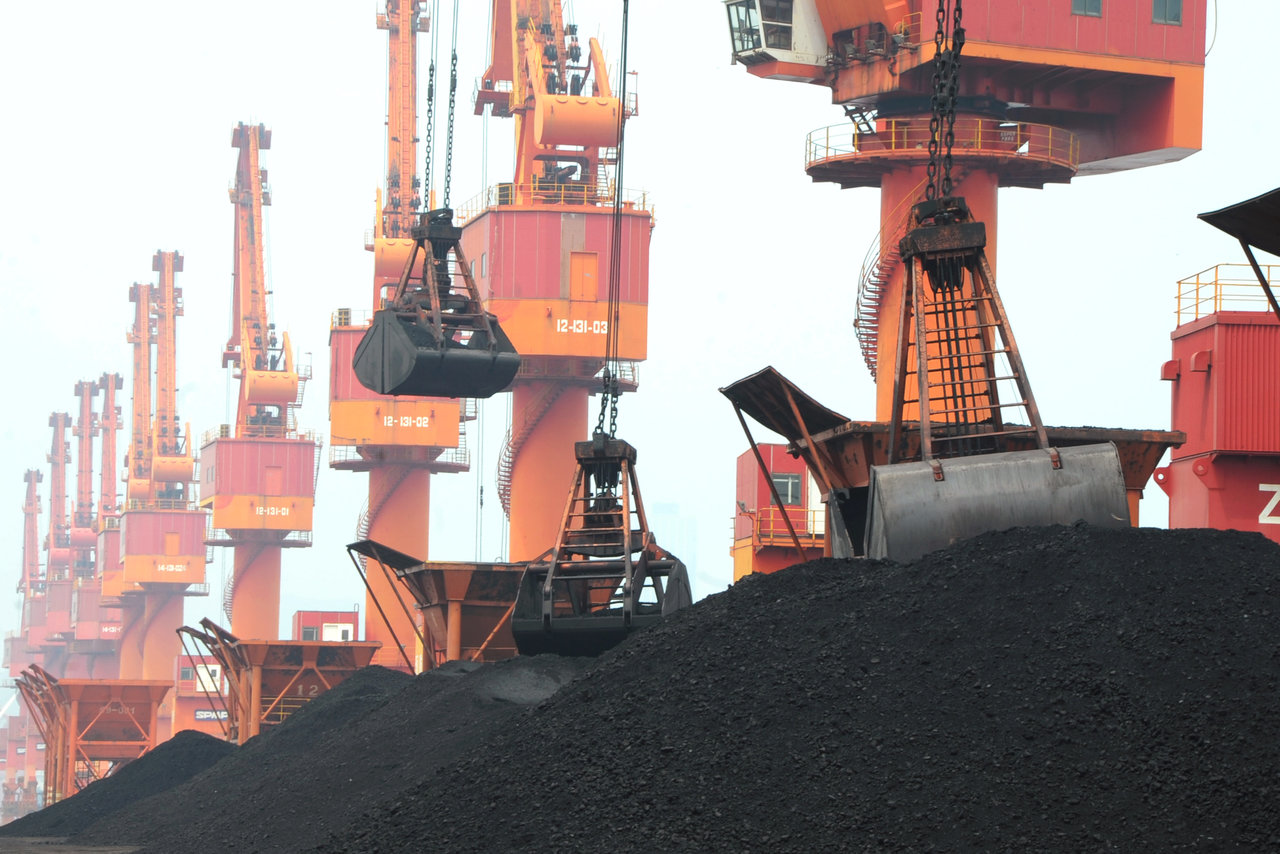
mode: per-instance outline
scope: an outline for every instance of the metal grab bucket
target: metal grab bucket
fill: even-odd
[[[906,561],[981,533],[1019,527],[1083,522],[1104,527],[1127,527],[1130,523],[1128,500],[1116,445],[1109,443],[1058,448],[1062,467],[1054,470],[1048,450],[1019,451],[941,460],[943,479],[938,481],[930,462],[902,463],[871,467],[865,544],[867,557]]]
[[[464,341],[454,340],[449,324],[444,324],[442,338],[438,340],[432,329],[392,310],[384,309],[376,312],[353,356],[353,368],[360,383],[371,390],[386,395],[487,398],[507,388],[516,376],[521,360],[513,345],[494,319],[489,324],[493,338],[483,329],[468,329],[471,335]]]
[[[626,570],[625,561],[587,561],[562,564],[548,588],[547,583],[552,563],[532,563],[525,570],[511,617],[511,630],[520,655],[554,654],[568,656],[596,656],[621,642],[632,632],[651,625],[693,603],[685,565],[676,558],[646,560],[634,566],[631,596],[622,595],[621,589]]]

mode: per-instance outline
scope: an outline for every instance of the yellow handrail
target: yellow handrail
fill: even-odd
[[[961,117],[955,122],[953,150],[959,153],[991,153],[1020,155],[1073,168],[1079,167],[1080,146],[1078,138],[1069,131],[1046,125],[967,117]],[[929,120],[918,118],[877,120],[875,133],[865,133],[850,124],[833,125],[813,131],[807,137],[806,167],[830,160],[892,152],[919,151],[923,157],[927,152],[930,140]]]
[[[1176,297],[1176,322],[1178,326],[1220,311],[1253,311],[1270,312],[1270,307],[1255,275],[1248,264],[1230,263],[1214,266],[1178,281]],[[1266,264],[1260,266],[1269,283],[1280,281],[1280,265]]]

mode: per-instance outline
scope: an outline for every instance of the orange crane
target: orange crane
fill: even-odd
[[[240,123],[232,133],[232,146],[239,150],[235,185],[229,193],[235,210],[232,334],[221,357],[239,383],[236,423],[206,436],[201,448],[202,470],[201,506],[211,512],[214,532],[208,544],[234,547],[234,572],[224,590],[224,609],[238,638],[275,640],[279,632],[281,554],[284,547],[310,546],[318,450],[314,437],[297,429],[296,414],[310,369],[296,367],[287,332],[278,334],[269,317],[263,253],[263,206],[270,204],[265,169],[260,168],[260,151],[270,147],[271,133],[265,126]]]
[[[205,514],[192,500],[194,461],[187,430],[182,429],[176,408],[176,318],[183,312],[181,289],[175,286],[176,274],[182,271],[183,259],[179,252],[156,252],[151,269],[159,275],[157,285],[135,284],[129,294],[136,305],[135,322],[129,337],[134,349],[132,442],[127,460],[126,507],[121,518],[121,574],[110,585],[104,576],[103,597],[122,606],[124,612],[120,644],[120,674],[123,679],[172,680],[174,661],[182,652],[177,630],[183,624],[183,599],[192,585],[203,585],[205,578]],[[152,347],[156,355],[152,372]]]
[[[635,389],[635,364],[646,357],[649,244],[654,219],[645,194],[627,194],[615,181],[617,146],[623,111],[634,116],[637,105],[615,96],[600,44],[593,37],[584,51],[573,23],[565,23],[561,2],[517,0],[492,4],[491,63],[477,89],[474,110],[515,120],[516,150],[514,180],[491,189],[459,210],[465,256],[476,260],[476,273],[488,309],[496,315],[523,360],[513,387],[512,421],[499,464],[498,493],[510,521],[510,560],[532,560],[554,542],[561,529],[561,496],[569,492],[579,468],[574,443],[588,432],[588,395],[600,386],[609,335],[616,335],[621,389]],[[620,203],[620,263],[615,282],[621,297],[612,315],[607,301],[615,200]]]
[[[433,473],[467,471],[470,465],[465,445],[465,421],[475,418],[474,404],[468,400],[431,397],[398,398],[373,392],[359,382],[351,362],[368,326],[369,317],[339,308],[330,327],[330,468],[369,473],[368,502],[357,523],[357,539],[374,538],[409,554],[427,555],[429,536],[430,478]],[[411,232],[419,217],[420,189],[414,166],[417,160],[416,37],[430,26],[422,0],[389,0],[377,19],[378,27],[388,31],[387,188],[379,197],[372,240],[365,245],[374,252],[372,308],[378,310],[398,282],[415,245]],[[388,571],[367,571],[359,565],[367,587],[365,639],[383,643],[372,663],[410,671],[423,668],[422,650],[416,648],[417,621],[398,583]]]
[[[866,363],[877,383],[876,422],[844,423],[769,368],[724,390],[736,406],[795,442],[828,499],[836,554],[866,552],[902,560],[980,530],[1062,520],[1057,511],[1043,512],[1058,495],[1083,495],[1082,506],[1061,512],[1067,521],[1082,518],[1137,519],[1137,502],[1158,457],[1176,436],[1135,431],[1047,428],[1041,422],[1007,317],[994,287],[998,187],[1038,188],[1083,174],[1102,174],[1178,160],[1200,148],[1206,2],[1155,3],[1152,13],[1135,15],[1131,4],[1032,2],[1020,17],[982,2],[964,9],[961,0],[861,0],[857,2],[725,0],[733,58],[756,77],[826,86],[849,121],[808,135],[805,168],[812,180],[881,190],[881,228],[867,254],[860,277],[854,328]],[[1010,464],[967,493],[964,479],[998,455]],[[1105,505],[1091,490],[1102,485],[1105,467],[1119,500]],[[1035,489],[1011,488],[1015,462]],[[950,459],[985,454],[973,466]],[[965,513],[951,513],[948,502],[965,503]],[[1109,442],[1117,447],[1110,460],[1102,450]],[[1099,477],[1091,477],[1090,446]],[[1071,450],[1069,465],[1057,448]]]

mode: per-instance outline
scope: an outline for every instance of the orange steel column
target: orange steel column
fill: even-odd
[[[118,646],[120,679],[141,679],[143,671],[143,652],[145,639],[144,622],[144,602],[142,596],[130,596],[122,600],[122,623]]]
[[[183,609],[184,595],[181,589],[176,591],[150,592],[144,595],[145,607],[141,622],[143,627],[142,679],[155,680],[172,680],[175,659],[182,655],[182,645],[175,628],[183,625]]]
[[[555,542],[560,530],[564,510],[562,496],[569,494],[577,468],[573,442],[586,438],[588,432],[589,398],[587,389],[550,382],[518,381],[513,391],[512,435],[520,435],[528,420],[537,414],[539,400],[559,387],[559,394],[529,432],[513,459],[511,479],[509,553],[511,561],[523,561],[535,558]]]
[[[282,549],[274,544],[241,543],[237,545],[234,555],[234,583],[232,595],[232,617],[235,635],[240,638],[272,640],[277,638],[279,631],[280,574]]]
[[[899,336],[899,314],[906,281],[906,266],[899,262],[894,267],[883,295],[878,320],[877,363],[882,380],[876,383],[876,420],[890,421],[893,398],[893,375]],[[885,174],[881,184],[881,232],[895,247],[914,203],[922,199],[927,166],[918,163],[893,170]],[[990,170],[978,168],[953,169],[953,195],[964,197],[976,220],[986,224],[987,241],[986,256],[994,274],[996,269],[997,199],[999,176]],[[909,403],[904,409],[904,417],[910,420],[918,417],[918,406]]]
[[[384,466],[370,470],[369,493],[369,538],[406,554],[417,556],[428,556],[429,531],[428,526],[431,472],[427,469],[409,466]],[[396,580],[387,578],[375,563],[370,562],[365,573],[371,590],[367,591],[365,640],[382,642],[382,648],[375,654],[373,663],[388,667],[405,667],[400,650],[413,662],[417,651],[413,621],[400,604],[403,600],[409,607],[409,614],[413,614],[413,599]]]

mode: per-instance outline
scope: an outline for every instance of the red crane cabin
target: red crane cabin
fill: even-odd
[[[769,474],[762,472],[752,452],[744,452],[736,460],[736,510],[734,520],[734,539],[732,549],[735,582],[752,573],[770,573],[823,555],[826,527],[826,511],[817,485],[802,458],[790,456],[782,444],[759,444],[758,448]],[[770,480],[782,505],[774,501]],[[792,529],[804,556],[797,552]]]

